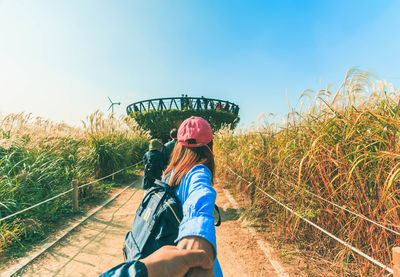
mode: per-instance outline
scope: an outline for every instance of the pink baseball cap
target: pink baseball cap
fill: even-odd
[[[178,142],[187,147],[194,147],[207,146],[207,144],[211,142],[213,138],[213,134],[211,128],[209,124],[204,118],[192,116],[184,121],[180,126],[178,131],[177,138]]]

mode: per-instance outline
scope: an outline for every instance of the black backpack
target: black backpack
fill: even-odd
[[[151,179],[161,179],[163,169],[164,165],[164,157],[161,151],[149,151],[145,154],[144,159],[145,164],[144,173],[144,177]]]
[[[126,234],[123,252],[126,262],[141,259],[146,257],[165,245],[175,245],[175,239],[177,238],[179,230],[179,225],[183,217],[182,209],[182,205],[175,195],[175,187],[171,187],[163,181],[155,180],[155,186],[149,189],[146,193],[138,208],[130,231]]]
[[[175,195],[175,191],[176,187],[171,187],[166,183],[159,180],[155,180],[155,186],[149,189],[146,193],[138,208],[130,231],[126,235],[123,250],[125,261],[128,262],[144,258],[151,254],[163,246],[168,245],[176,245],[175,241],[178,236],[180,223],[183,217],[182,205]],[[218,207],[214,206],[219,216],[216,226],[220,226],[221,220]]]
[[[156,175],[155,177],[154,172],[155,170],[153,169],[154,167],[153,163],[149,162],[151,163],[146,164],[144,170],[144,176],[151,179],[156,179]]]

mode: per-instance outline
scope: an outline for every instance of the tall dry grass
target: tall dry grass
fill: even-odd
[[[9,114],[0,119],[0,218],[42,201],[69,189],[72,179],[78,179],[81,183],[105,176],[117,170],[141,161],[148,144],[149,135],[138,127],[131,119],[115,118],[97,112],[87,117],[82,128],[71,127],[63,123],[57,123],[27,114]],[[32,241],[45,237],[49,229],[57,220],[72,213],[70,196],[58,198],[39,207],[7,220],[0,222],[0,252],[12,247],[22,248],[25,242]],[[81,198],[83,202],[103,196],[109,185],[101,184],[95,184],[86,188]],[[123,172],[118,177],[123,177]]]
[[[84,127],[86,138],[89,144],[89,158],[91,162],[97,170],[94,176],[99,177],[106,176],[119,169],[138,162],[142,160],[143,155],[147,148],[150,136],[149,132],[141,129],[138,125],[135,120],[129,117],[121,117],[117,119],[111,115],[105,118],[101,112],[97,112],[88,116],[87,120],[82,122]]]
[[[215,143],[216,154],[220,159],[219,164],[228,164],[236,171],[304,216],[340,238],[387,265],[391,265],[391,250],[393,246],[400,246],[400,237],[305,193],[305,189],[324,198],[400,232],[400,90],[395,90],[385,82],[371,82],[371,76],[366,72],[353,69],[348,72],[344,81],[337,92],[333,93],[328,89],[315,92],[306,91],[303,97],[309,97],[308,106],[297,111],[293,110],[287,117],[283,126],[279,127],[266,121],[262,127],[256,130],[236,132],[224,129],[217,135]],[[302,248],[313,251],[318,256],[324,256],[335,262],[338,275],[352,275],[371,276],[384,273],[380,269],[299,219],[295,216],[286,212],[257,190],[253,184],[249,186],[238,179],[222,165],[218,168],[230,182],[235,190],[247,193],[255,210],[260,211],[258,215],[278,232],[283,239],[295,242]]]

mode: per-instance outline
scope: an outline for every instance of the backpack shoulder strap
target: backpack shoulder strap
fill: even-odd
[[[179,201],[175,195],[175,187],[170,187],[169,184],[163,181],[159,180],[155,180],[155,185],[159,186],[165,189],[165,192],[175,199],[175,201]],[[173,214],[175,218],[180,225],[181,221],[181,220],[174,209],[173,208],[168,202],[169,201],[165,201],[165,199],[161,199],[161,197],[157,194],[155,195],[158,197],[166,204]]]
[[[167,175],[162,177],[162,181],[169,185],[170,180],[171,176],[171,174],[169,174]]]
[[[221,224],[221,217],[219,207],[215,204],[214,210],[215,209],[218,215],[218,218],[216,224],[215,222],[215,226],[220,226]]]

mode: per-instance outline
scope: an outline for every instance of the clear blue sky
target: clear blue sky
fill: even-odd
[[[154,97],[179,96],[183,93],[193,96],[215,97],[232,101],[240,105],[242,124],[248,125],[255,120],[260,113],[275,113],[279,119],[289,111],[286,99],[286,90],[291,104],[296,103],[303,90],[310,88],[317,90],[333,82],[340,83],[349,68],[355,66],[370,70],[399,87],[400,81],[400,1],[340,1],[336,0],[290,1],[181,0],[137,1],[60,1],[0,0],[0,113],[24,111],[55,120],[75,124],[97,109],[106,111],[109,104],[106,96],[122,102],[120,107],[116,107],[116,113],[125,113],[125,107],[130,103]]]

